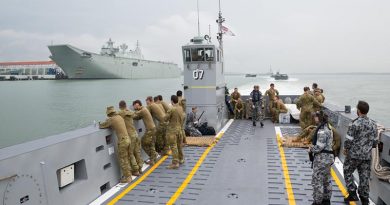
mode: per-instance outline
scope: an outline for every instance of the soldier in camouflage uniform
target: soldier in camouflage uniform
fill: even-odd
[[[129,153],[130,139],[128,135],[125,123],[122,117],[117,114],[113,106],[109,106],[111,107],[107,107],[107,109],[106,113],[108,117],[108,118],[105,122],[101,123],[99,121],[99,128],[103,129],[106,128],[111,128],[114,130],[117,137],[118,149],[118,155],[119,165],[121,169],[123,176],[122,180],[121,178],[121,183],[129,183],[132,181],[131,174],[132,176],[129,161]]]
[[[330,205],[330,201],[332,193],[331,175],[330,172],[331,166],[334,162],[334,158],[332,149],[333,135],[331,128],[328,126],[327,117],[322,111],[316,113],[315,120],[318,126],[314,133],[312,146],[310,146],[309,151],[314,155],[313,166],[312,184],[313,188],[313,197],[314,201],[312,205]]]
[[[122,101],[119,102],[119,106],[120,110],[118,113],[124,120],[126,126],[127,132],[130,138],[129,155],[129,162],[132,169],[132,175],[137,176],[139,176],[142,171],[143,161],[141,156],[140,143],[137,132],[134,126],[133,119],[134,115],[136,114],[132,111],[127,109],[127,107],[126,102],[122,100]]]
[[[232,92],[230,98],[233,109],[234,109],[238,101],[241,97],[241,95],[238,91],[238,88],[234,88],[234,92]]]
[[[186,99],[183,98],[183,94],[181,90],[179,90],[176,93],[177,98],[178,96],[178,105],[182,107],[183,112],[186,113]],[[183,140],[183,142],[184,144],[188,142],[186,140],[185,129],[184,131],[185,127],[185,119],[184,117],[182,124],[182,128],[181,132]]]
[[[344,173],[345,183],[349,193],[348,197],[344,199],[346,202],[359,200],[356,194],[356,186],[353,179],[353,172],[357,169],[359,176],[359,183],[358,192],[362,205],[369,205],[369,180],[371,169],[371,149],[377,145],[375,139],[377,135],[377,127],[376,123],[369,119],[367,116],[369,109],[368,103],[363,101],[359,101],[357,107],[357,112],[358,118],[354,120],[350,126],[349,126],[344,144],[344,153],[346,156],[344,163]]]
[[[166,114],[170,108],[170,105],[164,101],[163,102],[163,97],[160,95],[158,95],[158,103],[160,103],[163,107]]]
[[[234,111],[235,119],[242,119],[244,115],[244,105],[241,99],[239,98],[236,103],[235,106]]]
[[[171,101],[173,106],[168,112],[165,117],[165,121],[168,123],[167,134],[167,140],[170,147],[172,151],[172,164],[167,167],[169,169],[177,169],[179,168],[179,164],[183,164],[184,162],[184,156],[182,146],[182,136],[181,132],[182,128],[182,121],[183,123],[185,117],[185,113],[183,112],[182,107],[178,105],[178,97],[174,95],[171,96]]]
[[[272,122],[277,123],[279,123],[279,114],[282,113],[287,113],[288,111],[287,107],[284,104],[279,98],[279,96],[274,96],[273,101],[272,107],[269,109],[271,109],[272,117]]]
[[[185,128],[187,132],[188,132],[190,136],[199,137],[197,136],[202,136],[202,134],[196,127],[198,126],[198,122],[199,123],[196,115],[197,111],[197,107],[192,107],[192,112],[191,112],[187,114],[186,123],[186,128]]]
[[[250,94],[251,99],[253,104],[252,107],[253,109],[252,114],[252,118],[253,126],[256,126],[257,115],[258,116],[260,117],[260,124],[262,128],[264,126],[263,121],[263,113],[262,109],[264,108],[264,105],[261,91],[258,89],[260,89],[259,85],[255,85],[254,88],[254,89]]]
[[[137,100],[133,102],[133,106],[136,111],[135,113],[135,117],[132,119],[138,120],[142,119],[146,129],[144,134],[141,139],[141,145],[143,149],[149,157],[150,159],[147,163],[150,165],[154,165],[157,159],[157,153],[155,150],[155,140],[156,128],[151,115],[147,108],[143,107],[141,101]]]
[[[274,98],[275,96],[279,96],[279,94],[278,90],[274,88],[274,84],[272,82],[270,85],[270,88],[265,92],[265,96],[268,96],[268,101],[269,103],[268,108],[271,114],[272,116],[273,114],[273,110],[271,109],[275,106],[273,105],[274,103]]]
[[[158,105],[163,112],[166,113],[166,112],[163,105],[161,103],[161,101],[160,101],[158,96],[154,96],[156,97],[153,97],[154,103]]]
[[[304,87],[304,94],[301,95],[298,100],[296,104],[297,109],[300,110],[300,125],[302,130],[304,130],[307,126],[314,125],[312,114],[314,111],[314,106],[321,107],[321,104],[310,94],[310,90],[308,87]]]
[[[308,144],[312,143],[312,139],[317,126],[313,125],[311,125],[307,127],[292,141],[295,142],[301,142],[304,144]],[[332,149],[336,157],[338,155],[340,151],[341,141],[341,137],[340,135],[334,127],[333,127],[329,122],[328,127],[330,127],[333,133],[333,138]]]
[[[154,103],[152,96],[148,96],[146,100],[147,108],[152,116],[158,123],[156,127],[156,131],[155,146],[156,152],[160,153],[167,154],[168,150],[168,148],[165,144],[166,142],[165,137],[167,124],[164,121],[165,113],[163,107],[158,104]]]

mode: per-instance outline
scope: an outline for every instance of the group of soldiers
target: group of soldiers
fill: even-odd
[[[367,116],[369,109],[369,104],[364,101],[359,101],[357,105],[357,113],[358,117],[349,125],[344,146],[343,154],[346,155],[343,166],[344,180],[349,194],[343,199],[347,203],[360,200],[362,205],[369,205],[369,181],[371,169],[371,150],[377,146],[378,142],[376,141],[377,133],[377,126],[374,121],[370,120]],[[312,186],[313,186],[313,201],[312,205],[330,205],[330,200],[332,195],[331,172],[330,170],[335,158],[338,154],[335,150],[334,139],[337,133],[328,121],[328,116],[322,111],[317,111],[314,115],[314,120],[317,126],[312,134],[312,143],[308,150],[311,155],[313,164]],[[353,172],[357,170],[359,178],[359,184],[358,189],[353,178]]]
[[[312,92],[309,87],[304,87],[304,93],[301,95],[296,103],[297,109],[301,110],[300,111],[300,125],[302,129],[303,130],[309,126],[311,125],[315,125],[312,114],[315,112],[320,110],[323,103],[324,103],[325,99],[323,92],[323,90],[319,88],[318,87],[317,83],[313,83],[312,88]]]
[[[113,106],[108,106],[106,112],[108,119],[104,122],[98,124],[101,129],[108,128],[112,128],[116,133],[118,145],[118,153],[119,163],[123,176],[121,180],[122,183],[128,183],[132,181],[131,176],[139,176],[142,172],[142,167],[144,162],[141,156],[141,146],[149,158],[145,163],[153,166],[157,161],[158,155],[168,155],[170,149],[173,157],[172,163],[166,168],[171,169],[177,169],[180,165],[184,163],[184,156],[182,147],[185,142],[185,135],[183,127],[185,120],[185,114],[186,102],[182,95],[182,91],[178,90],[176,94],[171,96],[171,105],[164,101],[161,95],[154,97],[148,96],[145,101],[147,106],[143,106],[140,100],[133,101],[132,105],[135,110],[130,110],[124,100],[119,102],[119,111],[117,112]],[[145,131],[140,140],[134,125],[134,120],[142,120],[145,126]]]
[[[253,126],[256,126],[256,122],[257,118],[260,118],[260,124],[263,128],[264,109],[266,104],[261,91],[260,90],[260,86],[255,85],[253,90],[250,94],[250,98],[248,99],[246,103],[241,99],[241,95],[236,87],[230,96],[230,102],[233,109],[234,117],[236,119],[243,119],[243,118],[247,119],[252,118]],[[272,82],[269,89],[264,93],[268,98],[268,105],[267,109],[268,109],[272,116],[272,122],[277,123],[279,122],[279,113],[288,113],[288,110],[281,99],[279,99],[279,92],[276,88],[275,90],[275,86]]]

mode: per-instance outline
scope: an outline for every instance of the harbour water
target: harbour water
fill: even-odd
[[[109,80],[74,80],[38,81],[0,82],[0,148],[84,127],[105,119],[105,108],[110,105],[117,106],[118,102],[123,99],[129,104],[139,98],[144,104],[146,96],[163,95],[164,99],[169,102],[170,95],[174,94],[178,89],[182,88],[183,78],[170,79],[132,80],[125,79]],[[226,76],[227,85],[230,89],[238,87],[241,94],[248,95],[254,84],[259,84],[263,93],[268,89],[270,82],[274,83],[281,94],[301,94],[304,86],[309,86],[316,81],[324,91],[326,102],[332,102],[339,105],[350,105],[354,108],[358,100],[366,100],[370,105],[370,111],[369,116],[386,126],[390,126],[390,113],[388,107],[390,100],[388,93],[390,89],[390,74],[299,74],[290,76],[290,81],[276,81],[269,77],[261,76],[254,78],[246,78],[242,75],[232,75]]]

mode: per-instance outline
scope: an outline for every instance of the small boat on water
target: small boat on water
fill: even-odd
[[[276,80],[288,80],[288,78],[289,78],[287,74],[282,74],[278,72],[275,74],[271,75],[271,77],[272,77]]]
[[[245,77],[256,77],[258,75],[254,74],[246,74]]]

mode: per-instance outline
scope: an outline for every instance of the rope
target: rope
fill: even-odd
[[[377,145],[375,149],[374,147],[372,150],[373,169],[376,176],[380,179],[386,181],[390,183],[390,167],[384,167],[380,164],[380,160],[381,162],[378,146],[380,145]],[[386,129],[386,128],[380,125],[378,125],[377,131],[378,129],[377,141],[379,144],[381,135],[383,132],[390,131],[390,129]]]

